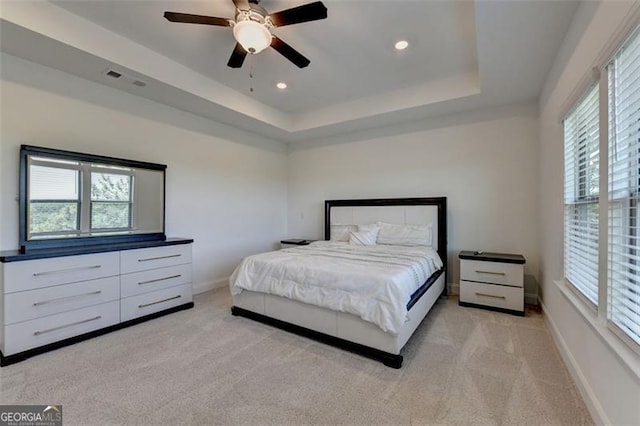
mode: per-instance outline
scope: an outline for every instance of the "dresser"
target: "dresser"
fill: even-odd
[[[192,260],[190,239],[170,239],[162,241],[141,242],[55,250],[49,249],[24,252],[0,252],[0,365],[4,366],[43,352],[130,325],[193,306],[191,283]]]
[[[459,253],[460,265],[460,288],[459,305],[464,306],[479,307],[524,316],[524,270],[525,258],[519,254],[475,252],[471,251],[463,251]]]

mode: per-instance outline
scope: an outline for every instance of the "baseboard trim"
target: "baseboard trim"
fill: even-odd
[[[610,425],[611,423],[583,373],[556,325],[556,324],[542,300],[538,296],[538,303],[542,308],[544,320],[547,324],[556,345],[566,366],[568,367],[569,372],[577,386],[580,393],[595,423],[601,425]]]
[[[227,286],[229,282],[229,277],[225,277],[212,281],[208,281],[193,283],[192,288],[193,294],[198,294],[202,293]]]
[[[459,287],[460,289],[459,283],[451,283],[448,285],[449,291],[448,295],[458,295],[460,294]]]

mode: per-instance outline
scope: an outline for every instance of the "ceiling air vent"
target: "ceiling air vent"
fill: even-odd
[[[147,83],[136,78],[130,75],[110,69],[106,69],[103,73],[104,75],[128,83],[126,84],[131,84],[138,87],[146,87]]]
[[[117,72],[113,70],[107,70],[105,74],[110,77],[115,78],[119,78],[123,75],[122,74]]]

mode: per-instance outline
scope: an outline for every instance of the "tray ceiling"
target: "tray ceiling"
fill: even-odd
[[[305,141],[452,112],[536,99],[575,11],[578,2],[500,1],[421,2],[415,1],[326,1],[328,19],[273,29],[274,33],[311,60],[309,68],[299,69],[271,49],[248,59],[240,70],[225,66],[235,44],[230,28],[171,23],[161,16],[165,10],[233,18],[234,10],[231,0],[219,1],[38,1],[4,2],[0,14],[0,50],[208,118],[287,142]],[[105,76],[104,71],[111,68],[148,84],[143,88],[125,84]],[[263,0],[260,5],[273,12],[301,5],[308,1]],[[408,49],[397,52],[392,44],[402,38],[410,42]],[[284,91],[276,88],[277,81],[289,85]]]

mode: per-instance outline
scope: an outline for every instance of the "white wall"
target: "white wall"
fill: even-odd
[[[632,8],[633,2],[582,2],[546,83],[540,102],[540,187],[541,249],[541,293],[544,310],[559,347],[594,418],[597,423],[640,425],[640,358],[614,337],[602,332],[602,327],[591,311],[578,309],[582,306],[572,294],[562,290],[563,286],[555,284],[563,279],[563,137],[561,118],[568,103],[597,60],[616,35]],[[595,323],[587,321],[591,316]]]
[[[448,222],[450,283],[459,284],[459,269],[458,252],[463,249],[522,253],[525,257],[526,290],[530,300],[535,300],[538,269],[537,169],[538,121],[535,105],[519,105],[423,121],[420,129],[412,128],[412,133],[403,133],[401,125],[393,135],[344,144],[292,151],[289,160],[289,208],[288,233],[290,237],[323,238],[323,201],[327,199],[438,196],[448,196]]]
[[[167,235],[194,238],[194,283],[196,291],[215,285],[226,285],[223,279],[229,276],[243,255],[274,249],[286,231],[286,154],[284,145],[255,139],[254,144],[264,144],[267,150],[233,142],[232,138],[210,136],[217,133],[233,136],[233,132],[228,129],[176,110],[7,55],[2,54],[0,162],[0,251],[18,248],[18,164],[20,143],[158,163],[167,164],[167,194],[166,225]],[[238,139],[245,140],[251,136],[238,132]]]

